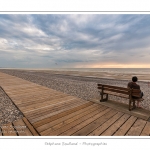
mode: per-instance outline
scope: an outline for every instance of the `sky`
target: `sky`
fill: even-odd
[[[150,68],[150,14],[77,14],[0,14],[0,68],[35,68],[39,69],[41,68],[45,69],[50,68]]]

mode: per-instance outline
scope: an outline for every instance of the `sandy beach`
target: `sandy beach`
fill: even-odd
[[[97,88],[97,83],[107,84],[112,85],[123,87],[126,87],[128,82],[129,82],[133,74],[127,74],[119,75],[111,73],[97,72],[98,73],[92,72],[88,72],[68,71],[62,71],[42,70],[15,70],[1,69],[0,71],[8,74],[14,76],[42,85],[68,94],[74,96],[87,100],[95,99],[99,99],[100,97]],[[141,79],[137,82],[140,86],[144,94],[144,100],[141,105],[144,109],[150,110],[150,100],[149,102],[150,96],[150,85],[148,81],[144,82],[140,80],[148,80],[150,79],[148,75],[140,75],[142,76],[136,75]],[[2,120],[1,123],[5,123],[17,119],[13,116],[20,117],[21,117],[20,113],[16,114],[13,112],[17,111],[12,109],[12,114],[14,114],[11,118],[15,118],[14,119],[10,119],[10,117],[6,122],[6,117],[3,115],[1,115]],[[117,101],[128,104],[128,100],[127,99],[119,98],[121,97],[110,96],[109,99]],[[5,108],[5,105],[1,103],[1,108]]]

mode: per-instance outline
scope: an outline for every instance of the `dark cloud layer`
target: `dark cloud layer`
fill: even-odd
[[[88,14],[90,15],[82,14],[83,15],[75,14],[36,14],[32,15],[12,14],[6,15],[1,13],[0,18],[0,59],[1,67],[36,68],[43,67],[41,68],[64,67],[99,67],[107,65],[117,64],[122,65],[128,64],[135,65],[145,65],[145,66],[149,64],[149,58],[150,54],[149,50],[150,46],[150,14],[137,15],[139,14],[130,15],[112,14],[108,15],[104,14]]]

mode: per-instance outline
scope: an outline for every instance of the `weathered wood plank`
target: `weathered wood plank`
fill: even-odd
[[[56,99],[57,100],[59,98],[63,98],[68,96],[63,94],[56,95],[54,92],[55,96],[53,95],[48,95],[42,96],[44,95],[38,96],[32,95],[32,97],[24,99],[21,99],[17,101],[13,98],[13,100],[19,107],[24,106],[25,106],[29,105],[33,103],[37,103],[38,102],[39,103],[45,101],[54,101]]]
[[[48,114],[53,113],[61,111],[61,112],[65,110],[67,110],[74,107],[87,103],[89,102],[85,101],[83,102],[81,101],[79,102],[75,101],[73,102],[69,102],[66,104],[60,102],[60,103],[52,105],[45,106],[40,108],[31,110],[23,113],[27,116],[29,117],[27,118],[34,119],[36,117],[40,117],[44,115],[50,115]]]
[[[45,135],[51,132],[52,131],[59,130],[59,128],[62,128],[69,124],[73,123],[71,122],[76,122],[77,121],[81,118],[86,118],[84,117],[88,115],[89,117],[89,114],[93,113],[94,110],[95,112],[94,113],[98,111],[99,112],[101,108],[104,109],[102,107],[104,106],[97,106],[99,107],[92,108],[88,110],[87,109],[81,113],[70,118],[65,120],[62,122],[53,126],[49,127],[48,129],[41,132],[40,131],[41,135]]]
[[[41,132],[56,125],[61,124],[62,123],[63,125],[65,121],[71,118],[80,114],[84,114],[82,113],[89,111],[89,113],[92,109],[92,111],[97,108],[99,108],[97,104],[93,104],[93,105],[86,106],[83,108],[79,110],[76,110],[73,112],[64,116],[63,117],[53,121],[45,124],[37,128],[38,132]]]
[[[94,119],[94,116],[96,118],[100,112],[102,113],[106,113],[106,111],[110,111],[110,109],[105,108],[107,107],[102,107],[102,108],[91,112],[87,117],[87,115],[83,117],[79,118],[81,119],[75,120],[72,122],[66,125],[61,127],[61,128],[58,129],[60,130],[56,130],[46,133],[46,135],[59,135],[66,131],[70,129],[74,129],[72,128],[79,124],[90,118],[90,119]]]
[[[73,105],[71,103],[70,106],[67,107],[59,110],[58,109],[54,111],[50,112],[52,113],[43,114],[40,116],[34,116],[34,118],[29,118],[30,122],[33,123],[37,122],[41,120],[43,120],[52,116],[54,116],[60,113],[68,111],[74,108],[82,105],[86,103],[80,104],[82,103],[78,103]]]
[[[82,105],[76,106],[78,107],[73,107],[73,108],[59,113],[52,116],[48,118],[46,118],[42,120],[38,121],[34,123],[33,124],[35,128],[36,126],[36,128],[40,126],[49,122],[50,121],[52,121],[62,117],[67,114],[69,114],[75,111],[75,110],[84,108],[85,106],[86,104],[86,106],[94,104],[92,103],[94,102],[90,102],[86,103]]]
[[[106,130],[115,122],[124,114],[121,112],[116,112],[118,113],[104,123],[92,132],[89,134],[87,135],[92,136],[98,136],[104,132]]]
[[[126,136],[139,136],[140,135],[142,131],[145,126],[145,125],[147,122],[141,119],[137,119],[136,121],[127,133]]]
[[[36,103],[36,101],[39,102],[37,101],[41,101],[45,99],[49,99],[54,100],[55,98],[55,96],[57,97],[56,98],[56,99],[62,97],[62,98],[67,96],[68,95],[60,94],[60,92],[58,96],[55,92],[54,94],[56,94],[54,95],[56,96],[52,95],[48,95],[50,94],[42,95],[29,95],[29,96],[25,98],[21,98],[18,100],[17,100],[14,98],[11,99],[18,105],[25,105],[29,103],[33,103],[31,102]]]
[[[17,134],[14,128],[11,123],[7,123],[9,124],[4,125],[1,127],[3,136],[17,136]]]
[[[127,132],[132,126],[137,119],[137,117],[131,116],[119,129],[114,135],[115,136],[124,136]]]
[[[31,133],[35,136],[39,136],[39,134],[30,123],[24,116],[23,119],[23,120],[29,129]]]
[[[68,128],[68,126],[64,131],[63,127],[61,132],[57,131],[59,132],[55,131],[57,132],[54,131],[54,133],[53,133],[49,133],[53,135],[55,132],[55,134],[58,133],[57,134],[62,136],[63,135],[68,136],[66,135],[71,135],[78,131],[80,129],[84,127],[88,124],[89,124],[95,120],[102,116],[112,110],[109,108],[102,107],[101,109],[94,111],[87,116],[84,117],[79,119],[80,120],[75,121],[71,123],[71,127]],[[65,125],[64,129],[66,127]]]
[[[139,135],[142,136],[150,136],[150,122],[146,122],[146,124],[141,134]]]
[[[55,106],[57,105],[55,104],[60,105],[58,104],[63,105],[61,104],[65,105],[73,102],[80,102],[80,100],[78,99],[73,98],[69,96],[64,97],[63,99],[61,98],[55,99],[61,102],[57,103],[56,103],[52,104],[51,101],[47,101],[40,104],[40,105],[36,103],[34,103],[31,105],[22,107],[18,107],[24,112],[26,112],[31,110],[40,108],[45,106],[52,105],[50,106],[54,105],[52,106],[56,105]]]
[[[127,114],[125,114],[120,118],[113,124],[104,132],[100,135],[105,136],[111,136],[121,127],[124,122],[126,122],[126,120],[131,116]]]
[[[90,123],[86,122],[84,124],[85,126],[81,129],[80,129],[76,132],[73,134],[71,135],[76,136],[82,136],[87,135],[101,125],[116,114],[118,112],[116,110],[112,110],[107,113],[101,116],[100,114],[99,117],[99,118],[95,120]],[[80,126],[82,127],[81,124]]]
[[[26,125],[23,121],[24,120],[20,119],[18,120],[13,122],[13,126],[16,130],[17,134],[20,136],[31,136],[32,134],[29,130]]]

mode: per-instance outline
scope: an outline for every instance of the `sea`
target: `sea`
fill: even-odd
[[[129,74],[127,73],[132,74],[150,74],[150,68],[54,68],[56,69],[51,69],[49,70],[64,71],[74,71],[89,72],[100,72],[115,73],[125,73]]]

